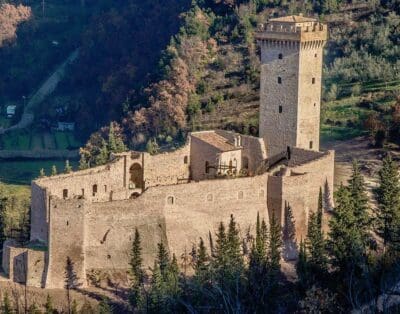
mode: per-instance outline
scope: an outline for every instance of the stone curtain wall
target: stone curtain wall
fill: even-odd
[[[31,223],[30,240],[40,240],[47,244],[48,238],[48,202],[47,189],[40,187],[34,180],[31,185]]]
[[[193,244],[198,244],[200,236],[204,239],[206,245],[209,246],[209,241],[208,236],[210,231],[215,242],[215,234],[219,224],[222,220],[226,225],[229,223],[230,215],[233,214],[239,226],[242,238],[249,231],[253,233],[258,211],[268,222],[266,184],[267,178],[266,174],[261,176],[219,180],[214,180],[204,181],[183,185],[178,189],[171,187],[162,187],[160,191],[167,201],[164,209],[167,231],[167,236],[170,250],[180,257],[185,251],[189,253]],[[173,204],[168,203],[168,197],[174,197]]]
[[[165,199],[161,197],[155,197],[151,195],[151,189],[139,197],[131,200],[92,204],[87,212],[85,220],[87,227],[85,246],[85,265],[88,270],[103,269],[114,271],[127,269],[130,256],[130,252],[134,236],[135,228],[139,229],[143,249],[142,254],[145,265],[152,267],[157,250],[157,244],[162,240],[166,241],[165,232],[165,220],[163,216],[163,207],[165,204]]]
[[[48,286],[55,287],[61,279],[59,270],[65,268],[66,257],[70,256],[75,263],[80,278],[94,269],[114,272],[127,271],[130,253],[135,227],[141,232],[144,262],[146,266],[152,266],[157,252],[157,245],[162,239],[167,244],[170,251],[178,256],[187,251],[202,237],[208,247],[208,236],[210,230],[214,238],[219,222],[223,221],[227,224],[232,213],[235,217],[244,238],[248,231],[253,233],[258,211],[268,222],[266,185],[267,175],[250,178],[241,178],[226,180],[212,180],[179,185],[150,188],[138,198],[130,200],[88,204],[84,208],[81,200],[57,201],[52,207],[53,220],[51,224],[52,238],[50,249],[51,254],[48,281]],[[84,225],[76,220],[84,221]],[[85,218],[81,217],[85,211]]]
[[[311,211],[316,211],[318,204],[318,197],[320,188],[324,191],[325,184],[327,181],[332,197],[333,193],[334,159],[334,152],[329,150],[329,153],[316,160],[300,166],[289,168],[286,176],[281,176],[269,177],[268,188],[268,195],[270,195],[268,202],[269,211],[274,210],[282,225],[284,221],[284,210],[285,202],[289,203],[292,208],[296,227],[296,234],[297,240],[304,239],[307,232],[307,228],[308,216]]]
[[[286,150],[286,146],[296,146],[297,130],[298,100],[299,52],[299,43],[293,42],[269,42],[263,41],[261,44],[261,60],[260,97],[260,108],[259,129],[260,137],[264,138],[266,145],[268,156],[272,156]],[[278,77],[281,77],[281,84],[278,83]],[[282,59],[279,59],[279,54],[282,54]],[[282,112],[280,113],[280,107]]]
[[[60,175],[53,177],[48,177],[34,181],[34,184],[47,189],[49,195],[56,196],[60,198],[64,197],[64,190],[67,190],[68,198],[72,198],[76,196],[83,196],[87,199],[94,202],[105,201],[109,201],[112,194],[113,199],[123,199],[127,198],[127,193],[124,187],[124,158],[119,158],[105,166],[101,166],[86,170]],[[97,192],[93,194],[93,186],[97,185]]]
[[[49,237],[49,255],[47,269],[47,275],[45,288],[63,288],[65,284],[65,273],[68,256],[74,264],[74,270],[83,285],[86,285],[85,246],[85,236],[87,228],[85,218],[85,207],[88,203],[82,199],[69,199],[67,200],[52,198],[50,202]]]
[[[190,156],[190,143],[187,143],[185,146],[175,151],[171,152],[154,155],[152,156],[146,153],[144,155],[144,172],[145,186],[146,188],[160,185],[167,185],[187,182],[190,176],[190,169],[189,167],[191,163]],[[187,162],[185,164],[185,156]]]

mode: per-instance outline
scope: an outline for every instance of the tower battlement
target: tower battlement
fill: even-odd
[[[321,41],[326,41],[327,37],[327,26],[319,22],[313,18],[308,18],[300,16],[289,16],[287,17],[272,19],[265,23],[260,24],[256,36],[257,40],[262,41],[291,41],[298,42]]]

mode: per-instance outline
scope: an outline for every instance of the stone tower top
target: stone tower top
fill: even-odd
[[[311,41],[326,41],[327,37],[327,26],[319,22],[314,18],[293,15],[271,19],[266,23],[260,24],[256,38],[259,40],[288,41],[306,42]]]

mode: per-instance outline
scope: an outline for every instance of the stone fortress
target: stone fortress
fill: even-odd
[[[194,132],[189,135],[186,144],[176,151],[154,155],[134,151],[113,155],[108,164],[85,170],[36,180],[32,182],[31,225],[31,246],[20,247],[7,240],[3,251],[3,268],[11,280],[45,288],[63,288],[65,280],[65,265],[68,257],[73,261],[75,270],[83,285],[88,285],[88,275],[94,272],[125,273],[129,267],[129,256],[135,228],[139,230],[142,240],[144,264],[152,267],[159,241],[163,241],[171,252],[178,256],[189,251],[201,238],[208,239],[209,233],[214,234],[221,221],[228,222],[230,215],[234,215],[243,236],[254,231],[257,214],[268,221],[273,212],[283,226],[285,214],[285,204],[289,203],[293,210],[297,240],[305,236],[308,214],[317,208],[319,189],[333,191],[334,151],[319,152],[320,107],[323,48],[327,38],[327,27],[314,19],[300,16],[290,16],[271,20],[260,28],[256,37],[261,49],[260,138],[219,130]]]

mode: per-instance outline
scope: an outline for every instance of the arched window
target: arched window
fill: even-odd
[[[184,164],[188,164],[188,156],[184,156]]]
[[[68,198],[68,189],[63,189],[63,197],[64,199]]]
[[[92,195],[95,196],[97,194],[98,188],[97,184],[95,184],[94,186],[93,184],[92,191]]]
[[[279,59],[283,59],[283,54],[281,53],[279,53],[278,57]]]
[[[277,78],[278,84],[281,84],[282,82],[282,78],[280,77]]]
[[[143,186],[143,171],[142,166],[138,163],[134,163],[130,168],[129,173],[130,171],[130,187],[135,188],[142,188]]]
[[[173,205],[174,203],[174,197],[172,196],[168,196],[167,200],[167,204],[169,205]]]

